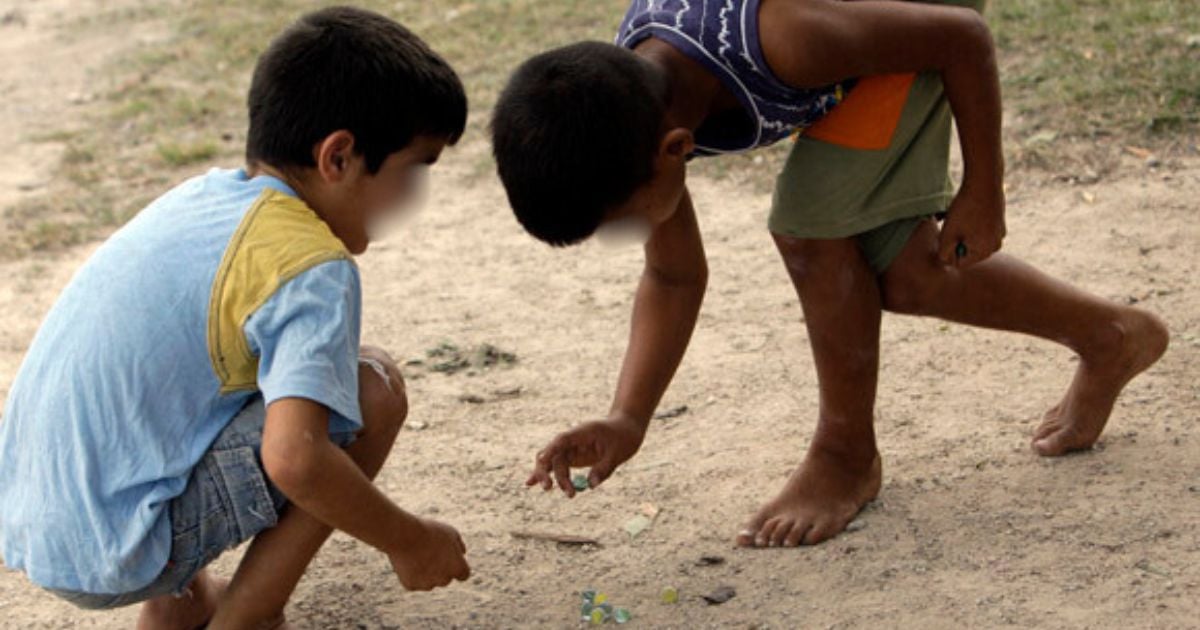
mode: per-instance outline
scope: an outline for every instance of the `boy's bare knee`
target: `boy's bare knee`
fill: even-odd
[[[796,284],[807,284],[811,281],[823,281],[839,275],[860,261],[861,253],[853,242],[847,239],[824,240],[816,239],[802,239],[774,234],[774,238],[790,275]]]
[[[405,383],[399,369],[392,358],[385,352],[375,347],[363,347],[360,359],[360,402],[364,423],[364,433],[371,434],[376,433],[393,437],[402,427],[408,412],[408,402]]]

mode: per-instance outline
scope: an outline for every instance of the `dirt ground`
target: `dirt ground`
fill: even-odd
[[[634,613],[633,626],[819,628],[885,627],[1200,628],[1200,300],[1194,279],[1200,271],[1200,157],[1177,156],[1150,168],[1143,157],[1127,154],[1112,172],[1086,185],[1023,172],[1011,177],[1008,251],[1111,300],[1134,301],[1166,318],[1175,338],[1164,360],[1127,389],[1097,450],[1056,460],[1039,459],[1030,452],[1027,438],[1043,412],[1059,398],[1075,367],[1071,353],[1043,341],[912,318],[885,317],[877,423],[886,472],[882,496],[862,515],[863,528],[811,549],[735,551],[730,543],[742,520],[777,489],[803,452],[815,423],[816,385],[800,309],[764,226],[769,199],[728,181],[695,180],[692,188],[707,240],[712,278],[695,340],[662,408],[688,407],[680,416],[656,420],[642,452],[603,487],[571,501],[522,488],[532,454],[557,430],[605,413],[623,349],[640,252],[595,245],[559,252],[536,244],[518,229],[495,182],[468,177],[471,165],[452,158],[436,173],[433,200],[417,221],[361,258],[365,293],[364,339],[406,360],[427,360],[427,350],[447,341],[467,348],[488,342],[519,357],[515,365],[445,374],[410,365],[411,420],[379,481],[406,508],[455,523],[467,541],[475,576],[466,584],[428,594],[404,593],[380,553],[336,534],[299,588],[288,614],[300,628],[578,627],[579,590],[597,588]],[[68,117],[95,66],[123,43],[120,32],[67,43],[52,36],[55,13],[67,0],[23,2],[23,24],[0,25],[0,130],[11,144],[0,156],[0,207],[18,200],[54,176],[54,146],[20,140],[44,121]],[[0,263],[0,400],[44,312],[95,244]],[[19,573],[0,571],[0,628],[125,628],[137,612],[82,613],[33,587]],[[515,529],[595,536],[603,546],[580,548],[512,538]],[[646,502],[660,511],[651,527],[634,539],[622,529]],[[708,606],[699,596],[727,584],[738,596],[721,606]],[[678,605],[661,604],[658,593],[669,585],[680,590]],[[241,550],[217,561],[217,572],[230,574]],[[724,557],[722,565],[700,566],[704,554]]]

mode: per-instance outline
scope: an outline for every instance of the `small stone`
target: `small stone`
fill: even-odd
[[[699,566],[714,566],[724,564],[725,558],[718,555],[702,555],[696,563]]]
[[[1139,570],[1165,578],[1170,578],[1171,576],[1170,572],[1163,568],[1150,563],[1147,559],[1142,559],[1133,565]]]
[[[678,590],[674,587],[667,587],[662,590],[660,597],[661,601],[665,604],[677,604],[679,597]]]
[[[603,593],[596,593],[593,598],[592,603],[598,607],[604,605],[608,600],[608,596]]]
[[[624,608],[615,608],[613,615],[614,620],[618,624],[626,624],[633,618],[629,610]]]
[[[27,21],[25,16],[19,9],[13,9],[0,16],[0,25],[10,25],[27,26]]]
[[[68,97],[68,102],[73,105],[80,105],[89,103],[95,100],[95,95],[87,92],[76,92],[70,94]]]
[[[590,623],[593,625],[601,625],[607,620],[604,611],[598,608],[592,611],[590,615]]]
[[[860,519],[856,519],[847,525],[846,530],[847,533],[851,533],[859,531],[865,528],[868,525]]]
[[[645,531],[652,524],[652,519],[644,515],[639,514],[630,519],[624,524],[624,528],[631,538],[635,538]]]
[[[588,489],[590,485],[587,475],[581,473],[573,476],[571,481],[573,486],[576,491],[584,491]]]
[[[1152,155],[1145,159],[1145,166],[1152,169],[1160,167],[1162,163],[1161,159],[1158,156]]]
[[[684,415],[689,411],[689,407],[686,405],[682,405],[659,412],[654,415],[654,418],[662,420],[675,418]]]
[[[736,596],[736,590],[730,586],[720,586],[712,592],[701,597],[710,605],[719,605],[727,602]]]

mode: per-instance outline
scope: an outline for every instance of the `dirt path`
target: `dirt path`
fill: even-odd
[[[1200,308],[1195,279],[1200,271],[1200,159],[1169,163],[1154,171],[1132,156],[1112,175],[1090,187],[1012,178],[1009,251],[1113,300],[1135,300],[1168,319],[1176,340],[1162,363],[1130,387],[1096,452],[1050,461],[1031,455],[1026,439],[1041,413],[1061,395],[1074,364],[1068,353],[1043,342],[909,318],[886,317],[878,425],[885,464],[885,488],[857,531],[810,550],[737,552],[728,543],[741,520],[782,482],[812,434],[816,386],[799,308],[764,228],[768,199],[723,183],[696,181],[694,193],[710,251],[712,280],[696,339],[663,407],[688,406],[680,417],[657,421],[641,455],[606,485],[571,502],[520,488],[532,453],[556,430],[603,413],[615,380],[640,255],[590,244],[578,250],[550,251],[518,231],[494,182],[462,188],[467,166],[452,164],[440,172],[433,201],[417,222],[361,259],[366,294],[364,339],[415,360],[445,340],[466,346],[489,342],[519,355],[515,367],[446,376],[411,367],[412,420],[379,483],[410,509],[458,524],[468,541],[476,577],[465,585],[431,594],[402,593],[381,555],[339,534],[322,553],[289,611],[299,627],[576,627],[577,590],[596,587],[632,610],[638,627],[1013,627],[1195,628],[1200,608]],[[92,64],[116,44],[115,37],[65,42],[55,36],[55,16],[66,0],[20,3],[28,24],[0,26],[0,132],[19,139],[46,118],[66,115]],[[94,245],[0,265],[0,401],[45,310]],[[130,628],[135,609],[103,614],[79,612],[34,588],[17,573],[0,571],[0,628]],[[31,159],[25,143],[0,156],[0,207],[52,171],[53,150]],[[599,537],[603,549],[574,549],[510,538],[514,529],[554,530]],[[662,510],[652,527],[633,541],[621,528],[647,502]],[[738,596],[722,606],[708,607],[696,596],[727,583]],[[660,605],[657,593],[668,584],[680,589],[680,605]],[[704,553],[726,558],[719,566],[696,566]],[[240,552],[219,560],[217,570],[230,573]]]
[[[781,482],[811,433],[815,402],[814,379],[798,308],[762,227],[767,199],[701,180],[695,188],[712,258],[713,279],[697,338],[665,406],[689,406],[682,417],[657,422],[641,456],[604,488],[571,502],[522,490],[519,483],[534,449],[556,429],[603,412],[619,358],[638,255],[591,245],[568,253],[533,246],[513,225],[494,186],[456,191],[454,172],[442,173],[439,198],[410,229],[362,259],[367,293],[365,337],[411,359],[443,341],[496,344],[519,354],[519,365],[474,376],[430,374],[410,381],[414,418],[427,428],[406,432],[380,483],[409,508],[458,523],[470,544],[477,577],[465,586],[429,595],[401,593],[378,554],[342,536],[334,539],[301,587],[291,613],[304,627],[383,626],[570,627],[578,588],[601,587],[651,626],[936,627],[1189,627],[1200,612],[1200,435],[1197,428],[1200,311],[1194,287],[1200,233],[1192,200],[1200,190],[1200,163],[1168,173],[1147,172],[1134,160],[1119,178],[1091,186],[1015,187],[1008,249],[1114,300],[1135,299],[1168,318],[1177,340],[1161,364],[1129,388],[1099,451],[1056,461],[1037,460],[1027,450],[1027,434],[1066,384],[1073,364],[1067,352],[1037,341],[914,319],[887,318],[879,422],[887,476],[881,499],[863,518],[867,528],[813,549],[782,552],[733,552],[727,542],[741,518]],[[40,316],[87,249],[0,267],[0,292],[5,304],[0,381],[7,383]],[[0,576],[0,624],[124,628],[134,611],[103,615],[79,613],[39,593],[15,573]],[[558,530],[600,537],[603,550],[575,550],[509,539],[512,529]],[[620,528],[647,501],[663,510],[652,528],[633,542]],[[726,582],[738,588],[739,597],[721,607],[705,607],[694,596]],[[678,586],[685,601],[674,608],[655,603],[661,586]],[[459,400],[519,388],[518,397],[479,405]],[[720,567],[696,567],[694,561],[707,552],[728,558]],[[217,563],[224,572],[233,568],[236,554]]]

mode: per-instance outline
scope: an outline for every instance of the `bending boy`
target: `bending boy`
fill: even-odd
[[[802,304],[819,380],[818,425],[807,454],[777,496],[767,502],[736,536],[743,546],[791,546],[817,543],[838,534],[881,487],[882,468],[873,430],[881,313],[885,310],[1034,335],[1066,345],[1081,357],[1072,385],[1034,433],[1032,447],[1046,457],[1091,447],[1100,435],[1122,388],[1163,354],[1169,337],[1157,317],[1086,294],[998,251],[1005,235],[1000,93],[993,43],[981,13],[983,0],[932,2],[804,0],[634,0],[614,44],[582,43],[540,54],[516,71],[496,107],[492,135],[498,168],[517,218],[532,235],[555,246],[574,244],[599,231],[637,232],[645,238],[645,266],[634,305],[631,336],[609,417],[562,432],[539,453],[529,483],[574,494],[568,469],[591,465],[590,484],[597,485],[638,451],[653,412],[688,346],[707,283],[706,257],[685,180],[687,163],[693,157],[752,150],[800,133],[778,182],[769,227]],[[956,121],[966,169],[957,192],[947,178],[951,117]]]

